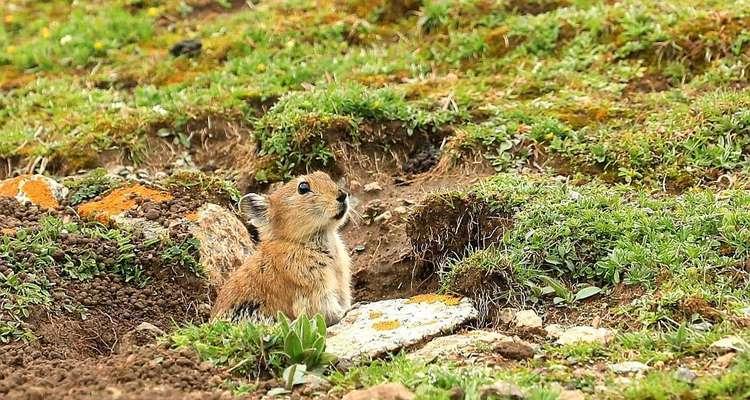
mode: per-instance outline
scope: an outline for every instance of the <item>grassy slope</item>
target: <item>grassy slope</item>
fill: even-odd
[[[148,154],[147,139],[157,134],[185,136],[187,123],[211,117],[248,124],[265,161],[255,173],[259,180],[280,180],[309,164],[335,163],[325,133],[340,126],[355,141],[362,125],[396,122],[405,127],[394,135],[449,126],[454,134],[443,157],[456,157],[478,150],[499,170],[514,171],[533,163],[587,185],[577,189],[545,178],[502,176],[466,191],[516,216],[516,226],[495,246],[454,262],[443,283],[451,291],[451,275],[464,268],[509,265],[521,288],[541,284],[534,276],[564,277],[569,291],[596,284],[606,290],[619,281],[646,287],[647,295],[630,311],[648,330],[625,333],[609,349],[582,347],[548,349],[549,358],[503,371],[441,366],[424,367],[399,359],[335,377],[341,388],[389,380],[402,381],[427,398],[447,397],[450,388],[460,386],[475,394],[477,385],[504,377],[531,389],[537,398],[556,398],[549,383],[557,381],[591,391],[601,377],[571,377],[570,357],[586,365],[629,358],[671,367],[684,357],[702,356],[711,339],[733,332],[748,337],[748,333],[731,323],[731,316],[747,303],[747,282],[730,273],[747,259],[748,198],[745,191],[719,191],[719,184],[747,188],[750,122],[747,66],[750,41],[750,1],[629,0],[615,3],[587,1],[426,1],[404,16],[388,2],[362,0],[261,2],[252,8],[224,8],[227,2],[152,0],[87,1],[18,1],[3,3],[0,42],[0,155],[18,165],[37,156],[48,158],[56,172],[67,172],[99,164],[98,151],[117,149],[138,162]],[[731,398],[747,392],[748,361],[741,358],[730,373],[702,379],[693,387],[659,371],[621,395],[630,398],[668,398],[691,390],[694,398]],[[722,315],[709,333],[683,332],[697,316],[677,314],[675,305],[691,297],[706,300]],[[173,58],[167,50],[178,40],[196,37],[203,41],[203,54],[196,58]],[[268,113],[257,115],[256,105],[267,100],[275,104]]]

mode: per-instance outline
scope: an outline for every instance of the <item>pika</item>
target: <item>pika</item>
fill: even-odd
[[[338,233],[339,228],[346,222],[349,206],[347,193],[341,190],[326,173],[319,171],[290,180],[268,196],[253,194],[246,195],[241,202],[241,211],[261,230],[260,242],[255,250],[238,269],[232,272],[220,289],[212,311],[212,317],[235,320],[272,321],[279,311],[292,319],[302,314],[310,316],[319,313],[323,315],[328,325],[336,324],[351,306],[351,262],[344,243]]]

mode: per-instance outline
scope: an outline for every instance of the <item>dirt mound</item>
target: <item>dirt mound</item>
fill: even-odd
[[[197,249],[184,226],[171,227],[168,241],[158,242],[147,240],[139,233],[128,233],[81,221],[76,216],[55,210],[42,211],[34,206],[20,204],[11,199],[3,199],[0,203],[0,220],[23,221],[23,230],[15,222],[6,235],[9,251],[0,257],[0,276],[10,288],[3,296],[10,301],[0,315],[2,321],[11,324],[22,321],[23,330],[37,338],[28,346],[46,352],[53,350],[65,357],[78,358],[111,354],[122,336],[142,322],[148,322],[167,331],[176,324],[204,321],[208,316],[211,289],[205,279],[198,275]]]
[[[449,257],[462,256],[467,250],[484,248],[488,244],[498,242],[504,231],[512,225],[511,216],[496,212],[488,202],[479,200],[472,195],[463,195],[459,193],[430,195],[410,216],[406,229],[414,254],[420,259],[431,264],[437,264]]]
[[[5,350],[0,355],[0,397],[10,400],[21,399],[74,399],[87,398],[110,399],[229,399],[236,398],[229,392],[219,387],[230,377],[227,372],[197,360],[193,351],[172,351],[162,346],[150,345],[140,348],[133,348],[111,357],[99,359],[95,362],[47,357],[41,353],[21,346]]]

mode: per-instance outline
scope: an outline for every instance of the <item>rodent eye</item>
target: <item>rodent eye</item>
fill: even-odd
[[[300,182],[298,186],[298,193],[301,194],[305,194],[311,192],[310,186],[308,182],[302,181],[304,182]]]

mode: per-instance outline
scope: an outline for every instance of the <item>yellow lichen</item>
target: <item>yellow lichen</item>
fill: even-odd
[[[148,188],[139,184],[117,189],[112,192],[101,200],[84,204],[78,207],[78,211],[83,217],[96,219],[101,222],[107,222],[110,218],[135,208],[136,204],[136,198],[141,198],[148,199],[155,202],[161,202],[171,200],[172,196],[168,193]]]
[[[446,295],[430,294],[424,294],[420,295],[414,296],[405,302],[408,304],[419,303],[425,303],[430,304],[440,302],[450,306],[459,304],[461,299],[456,297]]]
[[[396,320],[388,320],[390,321],[385,321],[373,323],[372,328],[376,330],[377,331],[386,331],[395,329],[401,326],[401,325],[400,321]]]
[[[11,236],[15,235],[16,231],[16,229],[14,228],[0,228],[0,234],[3,235]]]
[[[25,195],[26,199],[32,203],[41,207],[48,208],[56,208],[59,204],[56,198],[55,198],[49,185],[44,178],[27,175],[23,175],[14,178],[8,179],[0,183],[0,197],[9,197],[14,198],[20,194]]]
[[[192,212],[186,213],[184,217],[188,220],[194,222],[198,221],[199,217],[198,213],[194,211]]]
[[[20,184],[23,179],[29,176],[19,176],[17,177],[8,179],[0,182],[0,197],[9,197],[13,198],[16,197],[19,191]]]
[[[22,184],[21,190],[32,203],[41,207],[48,208],[55,208],[59,206],[59,204],[48,184],[44,179],[32,177]]]
[[[382,312],[378,311],[370,311],[369,314],[369,319],[375,319],[380,318],[383,314]]]

